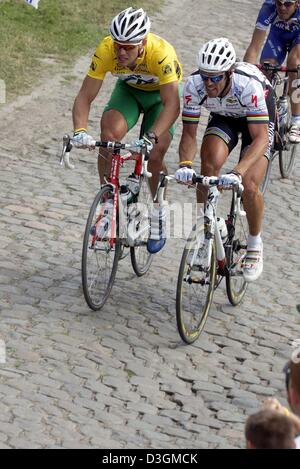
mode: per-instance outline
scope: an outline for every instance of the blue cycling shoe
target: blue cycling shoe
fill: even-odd
[[[166,216],[165,212],[164,207],[153,207],[151,218],[150,235],[147,244],[147,249],[149,253],[153,254],[159,252],[164,246],[166,242]]]
[[[159,240],[153,239],[149,239],[147,243],[147,249],[149,253],[153,254],[159,252],[164,246],[166,242],[166,239],[164,238]]]

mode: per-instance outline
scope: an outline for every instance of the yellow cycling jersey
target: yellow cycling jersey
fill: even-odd
[[[98,46],[92,60],[88,74],[88,76],[96,79],[103,80],[107,72],[111,72],[113,76],[115,76],[122,80],[132,87],[147,91],[159,90],[160,85],[167,84],[176,81],[181,81],[182,75],[182,67],[178,60],[175,50],[167,41],[152,33],[147,34],[147,41],[142,54],[137,60],[135,69],[132,70],[123,65],[118,63],[114,47],[113,39],[109,36],[105,37]]]

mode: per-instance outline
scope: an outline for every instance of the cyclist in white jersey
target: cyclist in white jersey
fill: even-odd
[[[220,38],[209,41],[201,48],[198,58],[199,70],[190,75],[185,85],[183,94],[184,102],[182,114],[183,128],[179,149],[180,166],[175,175],[178,182],[190,183],[195,172],[192,167],[196,152],[197,129],[202,106],[210,111],[209,121],[204,135],[200,153],[201,161],[201,174],[209,176],[218,176],[222,167],[233,148],[237,145],[239,134],[243,135],[240,160],[229,173],[220,176],[220,185],[226,189],[231,182],[242,182],[244,186],[243,200],[249,227],[249,233],[247,245],[247,253],[243,266],[243,274],[247,283],[256,280],[263,271],[263,248],[261,233],[264,205],[263,196],[259,189],[267,167],[267,162],[274,136],[275,102],[274,92],[265,76],[254,65],[243,63],[236,63],[236,55],[232,44],[225,38]],[[197,198],[199,203],[205,202],[206,194],[200,186]]]

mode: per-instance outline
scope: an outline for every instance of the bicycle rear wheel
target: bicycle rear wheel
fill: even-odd
[[[293,144],[287,143],[285,149],[279,151],[279,163],[280,171],[282,178],[289,178],[292,172],[296,155],[298,148],[298,144]]]
[[[178,331],[183,341],[189,344],[193,343],[199,336],[204,327],[212,301],[216,279],[216,250],[214,241],[205,239],[205,230],[204,225],[196,226],[193,229],[184,249],[179,270],[177,285],[176,302],[176,315]]]
[[[140,178],[140,187],[137,201],[135,204],[131,204],[129,208],[132,215],[132,221],[127,228],[133,230],[133,235],[139,234],[138,235],[135,246],[130,248],[131,261],[134,272],[139,277],[144,275],[149,270],[154,256],[147,251],[147,243],[150,233],[150,218],[152,201],[152,197],[147,177],[146,179],[143,175]]]
[[[292,115],[290,101],[289,99],[288,106],[288,110],[286,115],[280,127],[281,133],[281,137],[283,145],[279,152],[279,165],[280,171],[282,178],[288,178],[291,174],[293,168],[298,146],[297,144],[290,143],[289,139],[289,135],[288,135],[291,123],[291,117]]]
[[[108,186],[100,190],[96,196],[90,210],[86,225],[82,253],[82,283],[85,300],[90,308],[94,310],[98,310],[102,308],[106,301],[113,285],[121,252],[121,245],[118,236],[118,216],[116,223],[115,233],[112,232],[112,211],[114,195],[111,188]],[[107,213],[110,209],[110,219]]]
[[[246,254],[247,244],[247,234],[248,228],[246,216],[235,214],[233,212],[236,194],[233,194],[231,212],[231,223],[227,224],[228,230],[228,239],[226,245],[226,254],[228,269],[228,273],[226,276],[226,289],[228,298],[231,304],[234,306],[238,305],[242,300],[245,294],[248,285],[243,276],[242,265],[243,260]],[[241,202],[241,210],[242,208],[242,200]]]

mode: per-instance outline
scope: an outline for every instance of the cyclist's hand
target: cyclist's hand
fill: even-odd
[[[152,140],[149,139],[147,135],[144,135],[143,138],[143,140],[146,146],[147,152],[148,153],[150,153],[151,152],[153,148],[153,144]]]
[[[75,131],[72,140],[73,145],[77,148],[85,148],[94,149],[95,147],[95,141],[93,137],[88,134],[85,130],[81,130],[83,131]]]
[[[219,183],[218,187],[222,188],[223,189],[232,189],[230,188],[234,185],[238,185],[242,183],[242,176],[238,174],[232,173],[226,173],[228,174],[221,175],[219,179]]]
[[[196,174],[194,170],[192,168],[186,167],[180,167],[175,173],[175,180],[176,178],[177,182],[186,183],[192,183],[193,176]]]
[[[263,406],[263,408],[266,409],[275,410],[279,412],[284,413],[284,406],[282,406],[280,402],[275,398],[268,398],[264,401]]]

